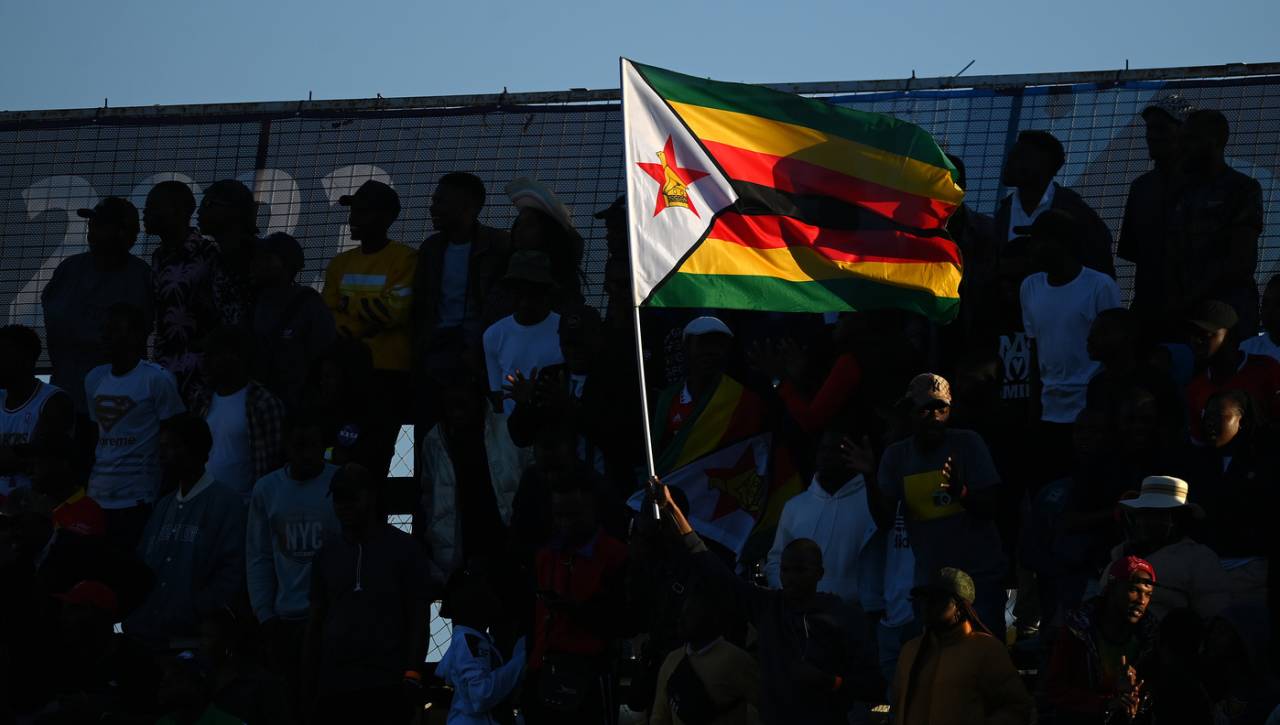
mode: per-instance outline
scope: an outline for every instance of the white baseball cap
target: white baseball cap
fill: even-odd
[[[698,336],[708,334],[722,334],[732,338],[734,335],[730,328],[721,320],[713,316],[701,316],[693,320],[686,325],[683,331],[683,337]]]

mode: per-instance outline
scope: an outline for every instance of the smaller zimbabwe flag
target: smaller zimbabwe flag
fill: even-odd
[[[963,198],[953,167],[933,139],[917,126],[883,115],[864,112],[758,86],[705,80],[623,60],[622,76],[628,205],[635,304],[662,307],[705,307],[794,312],[819,312],[889,308],[910,309],[942,323],[953,319],[958,309],[962,261],[944,226]]]

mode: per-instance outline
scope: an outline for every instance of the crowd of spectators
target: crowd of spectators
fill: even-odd
[[[641,325],[649,388],[638,385],[624,198],[598,213],[608,229],[603,310],[585,305],[584,244],[571,212],[545,183],[519,178],[505,188],[516,221],[508,232],[479,223],[490,194],[478,177],[459,171],[440,178],[430,200],[431,238],[396,240],[400,195],[374,180],[345,196],[352,246],[328,262],[320,291],[299,282],[304,247],[286,233],[259,238],[255,194],[233,179],[210,184],[199,201],[183,182],[156,184],[142,211],[114,196],[87,210],[89,251],[64,260],[42,293],[45,339],[18,324],[0,329],[0,723],[410,723],[439,712],[450,723],[617,724],[623,714],[656,724],[989,723],[1264,723],[1279,703],[1275,512],[1280,504],[1280,276],[1258,293],[1261,186],[1227,164],[1227,119],[1171,96],[1143,111],[1153,169],[1132,182],[1118,241],[1082,195],[1056,182],[1066,153],[1049,132],[1023,131],[1009,153],[1001,182],[1012,190],[990,216],[963,206],[950,223],[965,262],[960,316],[946,327],[893,308],[804,315],[707,310],[643,310]],[[720,480],[716,513],[749,512],[755,525],[744,543],[696,515],[680,470],[750,439],[767,442],[766,481]],[[441,599],[453,639],[437,665],[425,663],[431,604]],[[414,425],[417,469],[409,482],[387,479],[403,425]],[[1135,265],[1133,303],[1124,308],[1113,253]],[[160,240],[149,263],[130,253],[141,231]],[[412,534],[387,523],[391,510],[414,513]],[[658,477],[646,473],[645,437],[651,439]],[[53,377],[35,375],[46,348]]]

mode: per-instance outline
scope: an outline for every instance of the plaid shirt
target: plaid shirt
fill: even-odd
[[[255,481],[284,465],[283,439],[283,427],[287,413],[285,405],[264,387],[253,381],[249,381],[246,399],[246,415],[254,468]],[[198,400],[193,410],[203,418],[208,418],[213,394],[212,390],[204,390]]]

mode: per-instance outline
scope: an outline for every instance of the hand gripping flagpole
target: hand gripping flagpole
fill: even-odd
[[[640,301],[636,294],[634,261],[639,251],[634,248],[635,241],[632,231],[630,217],[631,199],[627,188],[627,204],[628,214],[627,227],[629,256],[628,266],[633,302],[632,306],[636,356],[644,438],[644,447],[648,474],[645,484],[649,491],[651,517],[656,521],[661,519],[660,507],[656,497],[656,491],[649,486],[649,480],[656,476],[656,469],[652,438],[652,430],[648,402],[648,392],[646,380],[645,360],[640,315]],[[629,155],[630,124],[628,118],[626,84],[623,76],[626,58],[619,58],[619,87],[623,89],[622,98],[622,112],[624,131],[624,157]],[[628,177],[624,172],[624,180]]]

